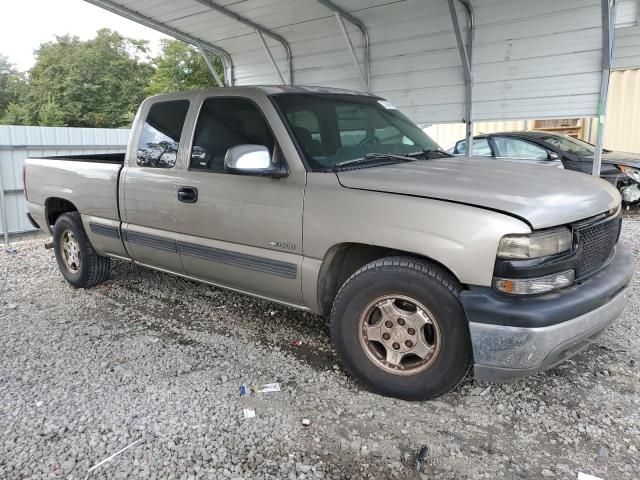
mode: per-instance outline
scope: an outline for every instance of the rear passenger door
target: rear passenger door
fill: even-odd
[[[225,95],[204,97],[195,125],[192,146],[187,158],[188,168],[181,176],[181,185],[198,193],[195,201],[179,202],[177,215],[178,249],[186,273],[194,277],[232,288],[298,305],[302,303],[301,285],[303,200],[306,176],[305,168],[297,162],[288,162],[283,152],[294,147],[275,109],[266,96],[257,94],[252,98]],[[277,158],[286,163],[289,174],[284,178],[272,178],[228,173],[225,169],[224,158],[229,148],[243,144],[264,145]],[[267,122],[266,115],[272,119],[272,124]],[[287,148],[283,149],[283,142],[287,143]]]
[[[175,235],[177,210],[177,191],[180,180],[180,157],[188,138],[184,125],[188,116],[191,100],[177,95],[161,101],[151,101],[142,105],[132,143],[129,147],[129,163],[122,173],[120,197],[122,224],[122,237],[128,252],[134,260],[143,264],[175,272],[182,273],[183,269],[178,255]]]

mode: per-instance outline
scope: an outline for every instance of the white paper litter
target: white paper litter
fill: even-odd
[[[266,384],[262,385],[258,391],[258,392],[262,393],[279,392],[281,391],[280,384],[278,383],[273,383],[269,384]]]
[[[256,416],[255,409],[249,408],[247,408],[243,410],[244,419],[253,418]]]
[[[588,474],[582,472],[578,472],[578,480],[603,480],[602,478],[598,477]]]

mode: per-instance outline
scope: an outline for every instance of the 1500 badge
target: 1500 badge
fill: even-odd
[[[291,250],[295,250],[296,249],[296,245],[291,243],[279,241],[270,241],[268,245],[279,248]]]

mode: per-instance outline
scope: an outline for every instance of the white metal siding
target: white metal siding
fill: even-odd
[[[640,27],[639,25],[617,29],[614,43],[613,68],[618,69],[625,69],[640,68]]]
[[[474,100],[474,120],[589,116],[596,113],[600,81],[602,50],[600,0],[473,0],[476,17],[474,57],[475,75]],[[463,116],[464,92],[463,73],[446,0],[334,0],[338,4],[365,23],[371,39],[371,90],[389,99],[419,123],[462,121]],[[332,12],[315,0],[218,0],[217,3],[283,36],[291,45],[294,61],[295,83],[363,89]],[[116,3],[227,50],[235,61],[237,84],[272,84],[278,81],[253,30],[193,0],[116,0]],[[638,0],[617,0],[617,26],[634,25],[638,14]],[[279,43],[265,36],[282,71],[286,72],[285,51]],[[358,54],[362,59],[362,40],[359,30],[347,24]]]
[[[0,126],[0,172],[2,180],[1,188],[5,191],[5,209],[7,213],[8,231],[12,233],[28,231],[33,229],[26,217],[26,209],[23,191],[22,178],[22,167],[25,157],[38,157],[60,155],[72,155],[102,153],[124,152],[128,139],[128,129],[106,129],[22,126]],[[0,222],[0,233],[3,233],[2,222]]]

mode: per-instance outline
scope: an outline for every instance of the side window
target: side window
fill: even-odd
[[[177,100],[156,103],[151,106],[141,132],[137,153],[137,162],[138,166],[161,168],[171,168],[175,166],[180,138],[189,106],[189,100]]]
[[[483,138],[479,139],[473,139],[473,155],[482,156],[492,156],[492,152],[487,138]],[[466,140],[462,140],[456,144],[455,153],[460,154],[466,154]]]
[[[275,141],[272,133],[258,107],[248,100],[241,98],[219,98],[213,97],[205,100],[202,106],[196,126],[190,162],[190,169],[205,169],[213,171],[224,172],[224,156],[230,147],[246,144],[264,145],[273,153]]]
[[[546,160],[549,158],[547,150],[529,142],[518,139],[505,137],[494,137],[494,141],[498,150],[500,157],[525,159],[538,160]]]

